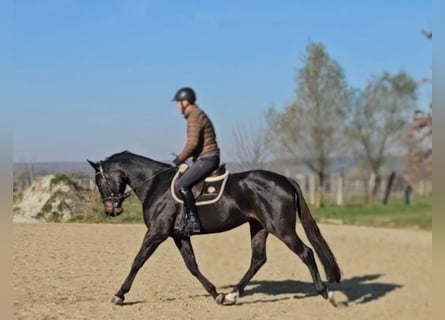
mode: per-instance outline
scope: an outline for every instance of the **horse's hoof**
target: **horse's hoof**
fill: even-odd
[[[223,304],[223,303],[225,299],[225,294],[221,293],[219,293],[215,299],[215,300],[217,303],[218,304]]]
[[[222,293],[218,294],[218,295],[215,299],[217,303],[217,304],[224,305],[232,305],[236,304],[237,300],[238,296],[239,298],[239,293],[237,292],[231,292],[233,293],[226,294]]]
[[[239,298],[239,293],[237,292],[234,292],[230,293],[225,296],[224,303],[226,305],[232,305],[236,304],[237,300],[238,296]]]
[[[117,296],[113,296],[113,298],[111,300],[112,303],[116,305],[123,305],[124,299]]]
[[[324,288],[320,290],[317,290],[317,293],[321,295],[324,299],[328,299],[329,297],[329,292],[327,288]]]
[[[334,293],[333,291],[329,291],[328,294],[328,301],[335,307],[337,307],[337,305]]]

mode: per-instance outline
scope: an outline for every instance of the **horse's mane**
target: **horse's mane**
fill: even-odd
[[[167,167],[172,165],[155,160],[149,158],[144,156],[135,154],[127,150],[121,152],[113,154],[105,159],[106,162],[136,162],[140,162],[144,164],[148,164],[152,166],[162,168]]]

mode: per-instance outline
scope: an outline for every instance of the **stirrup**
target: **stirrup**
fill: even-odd
[[[185,225],[184,226],[183,230],[185,235],[189,235],[193,233],[199,233],[201,230],[199,222],[196,220],[187,220]]]
[[[180,221],[174,224],[174,233],[177,234],[182,234],[184,231],[185,227],[187,223],[186,219],[184,218],[182,219],[180,219]]]

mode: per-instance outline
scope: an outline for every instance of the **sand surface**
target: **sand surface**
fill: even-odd
[[[140,271],[131,290],[126,296],[126,306],[117,306],[110,303],[111,298],[121,285],[140,246],[145,230],[144,225],[68,224],[13,224],[13,307],[15,319],[236,319],[374,319],[432,319],[432,233],[427,231],[382,229],[339,225],[320,225],[321,230],[336,256],[343,273],[343,282],[329,286],[335,290],[340,306],[335,308],[319,296],[304,296],[314,291],[308,269],[287,247],[273,236],[269,236],[267,247],[268,261],[247,286],[244,294],[235,306],[219,306],[207,293],[198,281],[189,273],[171,238],[163,243]],[[192,241],[200,271],[222,292],[230,292],[230,286],[238,282],[247,269],[250,261],[250,243],[248,226],[244,225],[232,231],[220,234],[193,237]],[[296,231],[309,245],[299,224]],[[325,276],[322,266],[318,264],[323,280]]]

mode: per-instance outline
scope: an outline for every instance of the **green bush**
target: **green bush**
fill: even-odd
[[[57,174],[51,179],[50,184],[50,190],[53,190],[53,187],[60,184],[65,185],[71,186],[74,190],[78,190],[80,189],[77,183],[67,176],[68,175],[62,174]]]

